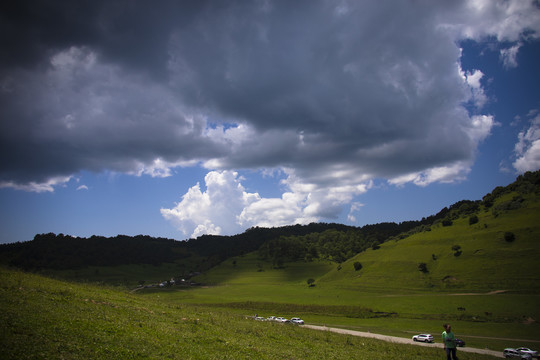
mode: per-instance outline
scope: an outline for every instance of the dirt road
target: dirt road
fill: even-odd
[[[414,342],[410,339],[398,337],[376,334],[368,332],[364,332],[352,330],[337,328],[330,328],[325,326],[309,325],[303,325],[303,327],[318,330],[335,332],[336,333],[345,334],[362,337],[371,338],[377,339],[390,342],[431,347],[443,348],[443,344],[439,343],[432,343],[434,344]],[[497,351],[485,349],[481,349],[466,347],[462,347],[458,351],[481,354],[490,355],[499,358],[504,358],[504,357],[501,351]]]

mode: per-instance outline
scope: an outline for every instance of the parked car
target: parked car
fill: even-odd
[[[463,347],[465,346],[465,342],[463,340],[459,339],[455,339],[456,346],[459,347]]]
[[[293,319],[292,317],[290,321],[294,324],[296,324],[303,325],[304,323],[305,322],[301,319],[297,317],[294,317]]]
[[[538,357],[538,352],[530,349],[531,348],[522,347],[521,347],[514,349],[516,350],[523,354],[529,354],[533,357]]]
[[[276,317],[274,316],[269,316],[267,319],[267,321],[275,321],[276,319]]]
[[[263,317],[257,316],[259,317],[255,317],[255,320],[260,321],[265,321],[267,320]]]
[[[431,343],[434,342],[434,339],[432,335],[430,334],[420,334],[412,337],[413,341],[418,342],[427,342]]]
[[[289,320],[283,317],[277,317],[276,316],[275,321],[285,323],[285,322],[289,322]]]
[[[507,358],[527,359],[531,359],[534,357],[529,353],[517,351],[519,350],[512,348],[505,348],[503,352],[504,357]]]

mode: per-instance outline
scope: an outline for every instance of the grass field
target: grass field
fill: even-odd
[[[237,311],[225,310],[213,307],[182,304],[162,294],[155,293],[150,296],[135,295],[120,289],[88,284],[72,283],[0,268],[0,344],[3,359],[353,359],[378,360],[383,358],[418,359],[440,359],[442,350],[410,345],[399,345],[381,341],[300,328],[296,326],[253,321]],[[460,359],[489,359],[493,357],[462,353]]]
[[[201,278],[221,279],[219,285],[183,290],[148,291],[140,296],[151,298],[158,296],[172,302],[210,305],[239,313],[258,314],[263,316],[278,315],[287,317],[300,316],[309,323],[363,330],[410,338],[415,333],[428,332],[440,334],[442,322],[451,322],[456,332],[471,346],[501,350],[509,346],[528,346],[536,349],[540,344],[540,327],[537,322],[530,320],[540,318],[540,294],[534,293],[507,292],[491,294],[481,293],[414,291],[410,289],[400,292],[378,287],[361,290],[329,281],[316,282],[314,287],[309,287],[304,278],[286,273],[298,271],[299,262],[281,269],[268,269],[258,272],[260,260],[253,254],[236,259],[236,267],[227,262],[215,270],[220,275],[213,278],[211,273]],[[302,273],[317,276],[327,264],[304,263]],[[314,271],[308,271],[312,265]],[[257,273],[264,273],[258,278]]]

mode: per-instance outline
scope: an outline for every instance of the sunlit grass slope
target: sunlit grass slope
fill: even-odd
[[[537,260],[540,256],[540,203],[531,195],[521,208],[494,213],[491,209],[481,209],[477,214],[479,222],[469,225],[469,215],[455,220],[451,226],[444,226],[440,223],[431,227],[429,231],[423,231],[400,240],[391,240],[381,245],[380,249],[365,251],[343,264],[341,270],[334,269],[325,275],[320,281],[361,289],[377,288],[395,291],[417,290],[486,292],[497,290],[505,290],[514,292],[535,293],[540,292],[540,278],[537,273]],[[508,231],[516,236],[514,241],[505,241],[505,235]],[[499,203],[510,200],[515,194],[510,194],[498,200]],[[356,272],[353,266],[354,262],[361,262],[362,269]],[[420,263],[425,263],[427,271],[423,272],[418,268]],[[455,250],[454,246],[459,246],[459,250]]]
[[[322,276],[335,267],[335,263],[328,261],[298,262],[291,262],[280,268],[273,267],[271,263],[259,259],[256,253],[251,253],[246,255],[228,259],[218,266],[210,270],[196,279],[208,285],[241,285],[276,284],[280,285],[287,284],[301,284],[305,285],[308,278],[317,278]]]
[[[417,359],[439,359],[441,350],[407,345],[400,345],[274,323],[261,323],[226,311],[191,305],[183,305],[157,296],[143,297],[111,288],[52,280],[45,277],[7,270],[0,268],[0,347],[2,351],[1,359],[357,359],[374,360],[384,358]],[[462,354],[460,359],[490,359],[486,356]]]
[[[176,295],[186,300],[201,303],[256,301],[257,302],[273,302],[303,304],[313,304],[317,292],[314,287],[308,287],[307,280],[311,278],[317,280],[337,265],[329,261],[297,262],[286,263],[283,268],[274,268],[270,262],[263,261],[258,258],[257,253],[251,253],[246,255],[229,259],[200,276],[194,278],[205,286]]]
[[[387,293],[428,292],[487,292],[499,290],[516,293],[540,293],[540,278],[537,274],[536,261],[540,256],[540,202],[532,194],[527,197],[521,208],[503,211],[492,211],[496,206],[512,198],[515,194],[510,193],[498,199],[493,208],[482,208],[475,214],[479,220],[471,225],[469,221],[471,214],[454,219],[451,226],[443,226],[441,221],[406,237],[397,237],[382,244],[378,250],[369,249],[339,265],[330,261],[289,262],[282,268],[276,269],[268,262],[258,259],[256,253],[229,259],[196,279],[208,285],[249,286],[273,286],[276,297],[286,287],[306,288],[306,280],[313,277],[318,287]],[[512,233],[515,238],[511,241],[505,240],[505,233]],[[354,262],[359,262],[362,266],[360,270],[355,269]],[[419,266],[422,262],[426,266],[423,272]]]

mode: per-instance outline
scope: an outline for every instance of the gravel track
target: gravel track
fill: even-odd
[[[439,348],[443,349],[443,344],[439,343],[425,343],[415,342],[411,339],[391,336],[384,335],[345,329],[337,328],[332,328],[324,326],[310,325],[302,325],[302,327],[316,330],[329,331],[337,333],[382,340],[388,342],[405,344]],[[458,351],[481,354],[493,356],[499,358],[504,358],[504,357],[501,351],[497,351],[485,349],[480,349],[467,347],[463,347],[458,349]]]

